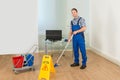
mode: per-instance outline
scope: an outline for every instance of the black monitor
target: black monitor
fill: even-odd
[[[54,41],[58,41],[62,39],[62,30],[46,30],[46,40]]]

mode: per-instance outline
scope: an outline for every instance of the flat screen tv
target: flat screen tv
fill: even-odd
[[[62,30],[46,30],[46,40],[54,41],[58,41],[62,39]]]

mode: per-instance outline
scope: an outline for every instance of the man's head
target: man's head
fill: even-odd
[[[78,17],[78,10],[76,8],[72,8],[71,11],[73,17],[76,18]]]

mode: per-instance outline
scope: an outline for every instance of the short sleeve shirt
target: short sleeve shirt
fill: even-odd
[[[81,27],[86,26],[85,19],[81,17],[80,22],[79,20],[79,25],[81,25]],[[80,17],[78,15],[78,18],[74,18],[72,21],[73,25],[77,25],[77,23]],[[71,26],[72,26],[72,25],[71,24]]]

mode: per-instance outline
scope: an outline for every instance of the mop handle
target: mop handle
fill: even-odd
[[[27,53],[25,54],[30,53],[31,50],[35,47],[36,47],[34,51],[33,50],[33,54],[36,49],[38,45],[36,44],[35,44],[26,52]]]
[[[64,53],[70,42],[67,42],[66,46],[65,47],[60,56],[59,56],[57,61],[55,62],[58,63]],[[73,37],[73,34],[70,39],[70,41]]]

